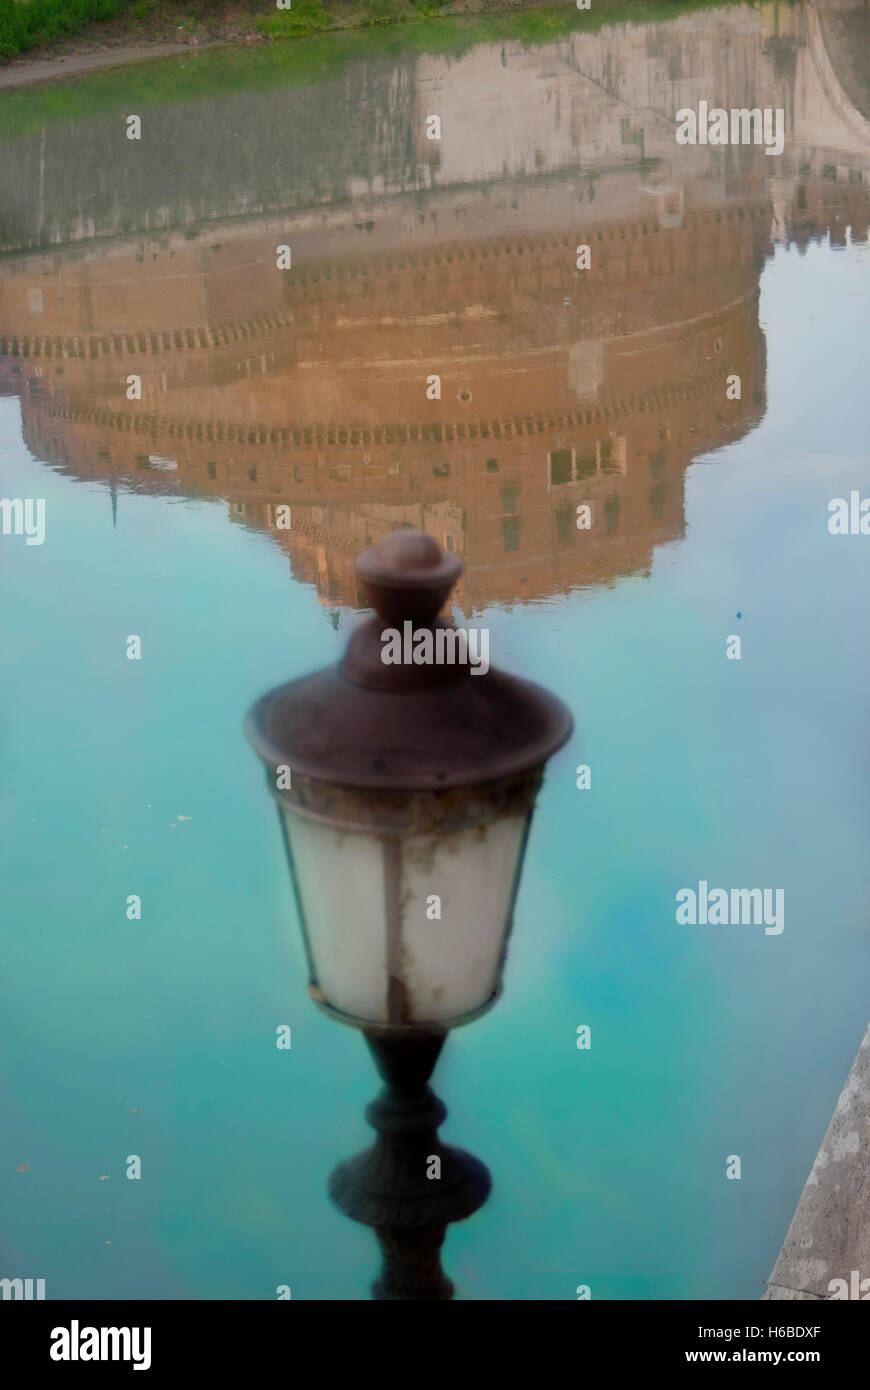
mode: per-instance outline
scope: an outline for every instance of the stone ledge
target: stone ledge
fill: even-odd
[[[870,1031],[868,1027],[829,1124],[762,1299],[831,1299],[830,1281],[840,1278],[851,1288],[853,1271],[857,1271],[857,1280],[870,1279]]]
[[[765,1292],[762,1296],[762,1300],[790,1300],[794,1301],[803,1300],[826,1301],[821,1295],[801,1290],[796,1290],[768,1283]]]

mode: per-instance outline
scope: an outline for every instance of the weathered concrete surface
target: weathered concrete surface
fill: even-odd
[[[858,1271],[858,1280],[870,1279],[870,1031],[868,1027],[806,1184],[781,1251],[767,1284],[763,1299],[831,1299],[830,1281],[842,1278],[851,1289],[851,1271]]]

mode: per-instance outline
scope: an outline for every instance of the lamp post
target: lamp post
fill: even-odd
[[[358,557],[355,570],[377,612],[353,633],[341,664],[285,684],[259,698],[247,715],[246,735],[266,767],[268,789],[277,802],[308,962],[310,995],[331,1018],[362,1030],[386,1087],[365,1112],[378,1137],[372,1148],[339,1166],[330,1178],[330,1196],[345,1214],[376,1229],[384,1254],[384,1272],[373,1288],[377,1298],[447,1298],[453,1289],[440,1271],[439,1251],[447,1223],[469,1216],[485,1202],[491,1184],[487,1168],[469,1154],[442,1144],[436,1132],[447,1111],[427,1085],[448,1031],[480,1016],[497,1000],[530,819],[546,761],[571,736],[572,717],[564,704],[538,685],[458,660],[426,661],[427,650],[457,655],[456,628],[437,616],[461,572],[461,561],[423,533],[402,529]],[[413,637],[417,660],[387,664],[384,659],[394,632]]]

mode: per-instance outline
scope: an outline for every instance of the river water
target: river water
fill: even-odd
[[[311,1008],[275,820],[240,724],[248,704],[267,687],[337,658],[361,607],[352,558],[393,528],[418,525],[464,559],[455,618],[490,630],[493,662],[551,686],[575,711],[576,735],[550,765],[527,858],[502,1002],[449,1041],[435,1081],[450,1110],[444,1137],[476,1152],[494,1172],[491,1201],[448,1235],[444,1261],[462,1299],[505,1299],[658,1298],[760,1297],[868,1016],[868,537],[829,533],[829,502],[870,494],[866,352],[870,283],[870,76],[854,34],[865,7],[806,3],[687,9],[676,21],[611,24],[572,13],[543,36],[524,17],[183,56],[0,97],[0,496],[44,500],[45,538],[0,534],[2,973],[1,1276],[45,1278],[47,1298],[270,1299],[285,1284],[294,1298],[363,1299],[377,1265],[373,1240],[329,1206],[326,1175],[362,1143],[374,1076],[363,1042]],[[784,110],[785,150],[676,144],[675,112],[701,102]],[[784,890],[784,928],[678,924],[674,895],[700,884]],[[275,1049],[277,1025],[292,1026],[292,1049]],[[129,635],[141,637],[142,661],[125,659]],[[127,920],[128,895],[141,896],[142,920]]]

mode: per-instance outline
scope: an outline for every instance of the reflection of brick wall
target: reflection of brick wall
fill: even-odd
[[[594,403],[597,386],[582,371],[590,350],[604,361],[604,343],[643,333],[632,370],[645,372],[644,387],[695,372],[697,360],[709,359],[716,332],[696,335],[698,321],[739,299],[754,282],[766,246],[769,211],[764,202],[742,200],[728,207],[687,213],[683,226],[663,232],[652,215],[575,227],[557,236],[519,234],[389,251],[367,257],[303,258],[283,280],[272,270],[273,290],[283,295],[279,308],[215,327],[207,323],[172,331],[150,327],[166,317],[148,266],[127,265],[125,285],[140,272],[150,293],[148,313],[125,334],[98,332],[66,339],[57,336],[17,334],[0,339],[0,350],[26,354],[56,386],[60,374],[70,403],[128,411],[123,389],[129,372],[142,375],[142,410],[212,423],[217,432],[237,423],[278,428],[320,427],[337,435],[402,422],[461,430],[467,422],[501,416],[518,389],[526,413]],[[64,304],[90,303],[90,323],[98,330],[89,296],[94,267],[75,261],[65,268]],[[682,332],[668,343],[665,366],[654,367],[660,324],[677,324]],[[9,301],[37,291],[40,268],[34,285],[22,272],[12,277]],[[592,248],[592,269],[576,273],[573,248],[585,239]],[[211,278],[192,267],[201,304],[217,300]],[[443,400],[427,403],[423,386],[431,371],[442,376]],[[165,281],[163,293],[172,301],[175,279]],[[214,271],[218,289],[224,284],[224,270]],[[245,257],[244,242],[235,246],[237,260]],[[210,397],[202,391],[211,385],[222,388]],[[251,262],[261,238],[255,232]]]
[[[418,524],[463,556],[467,568],[456,598],[468,612],[491,602],[537,597],[647,567],[655,546],[682,534],[682,473],[692,456],[744,431],[760,414],[764,380],[763,343],[757,321],[757,292],[752,288],[739,300],[694,321],[601,342],[601,375],[596,402],[578,402],[571,388],[571,346],[555,348],[529,365],[506,356],[481,360],[467,412],[454,400],[440,402],[440,415],[429,423],[389,420],[369,426],[287,423],[288,409],[273,417],[256,409],[250,422],[222,416],[226,390],[170,393],[171,414],[129,403],[97,406],[85,375],[93,364],[66,360],[69,384],[50,375],[52,364],[0,356],[0,376],[22,389],[27,441],[33,451],[88,477],[116,477],[137,488],[225,496],[233,518],[268,529],[289,552],[294,573],[313,582],[325,602],[354,605],[359,597],[352,569],[354,554],[397,525]],[[744,381],[741,403],[724,401],[724,375],[739,370]],[[593,530],[578,533],[573,519],[580,501],[593,506]],[[275,530],[274,506],[289,502],[294,520],[289,533]],[[289,393],[282,375],[270,384],[276,409]],[[180,416],[173,411],[179,397],[199,406],[198,415]]]
[[[466,568],[456,599],[466,609],[552,593],[648,567],[654,547],[683,533],[683,471],[691,457],[738,434],[759,417],[764,381],[763,342],[757,320],[757,280],[768,245],[770,210],[762,189],[753,197],[737,184],[727,205],[693,205],[691,189],[679,225],[663,231],[653,203],[634,193],[643,211],[607,221],[601,203],[622,197],[620,181],[600,199],[596,220],[558,233],[533,231],[389,245],[378,226],[370,239],[380,250],[326,258],[313,246],[286,276],[271,275],[280,300],[272,309],[213,327],[208,306],[231,302],[223,290],[226,267],[192,246],[185,264],[197,288],[173,303],[171,278],[164,284],[124,246],[117,249],[118,286],[143,278],[144,327],[123,335],[101,332],[90,290],[102,262],[65,264],[65,300],[89,305],[91,335],[64,341],[55,337],[0,339],[0,377],[20,385],[30,448],[84,477],[113,477],[138,489],[224,496],[234,520],[267,529],[288,552],[294,574],[311,581],[327,605],[359,603],[353,556],[395,526],[417,525],[463,556]],[[233,252],[236,265],[255,264],[263,233],[252,226],[250,252],[237,229]],[[201,315],[197,326],[170,330],[149,327],[190,309],[195,299]],[[741,403],[725,402],[724,379],[732,371],[744,379]],[[582,241],[592,247],[592,269],[576,273],[573,248]],[[130,372],[142,375],[142,401],[126,401],[123,385]],[[292,530],[276,530],[274,506],[284,501],[292,506]],[[427,401],[424,380],[433,371],[442,376],[442,400]],[[592,530],[576,530],[577,504],[592,507]],[[34,292],[40,281],[21,273],[13,287]]]
[[[161,280],[124,245],[113,251],[119,287],[143,276],[147,317],[129,335],[101,332],[90,290],[103,262],[65,261],[65,299],[89,303],[91,334],[64,340],[49,335],[0,339],[0,376],[22,385],[27,437],[33,450],[83,476],[115,478],[134,488],[224,496],[234,520],[266,528],[288,552],[294,572],[312,580],[326,604],[357,602],[353,556],[394,526],[418,524],[463,556],[467,568],[457,598],[466,608],[556,592],[647,567],[654,547],[683,533],[682,473],[691,457],[744,431],[760,416],[765,362],[757,315],[758,276],[768,247],[771,212],[765,190],[733,179],[727,203],[715,204],[708,189],[686,189],[679,224],[663,230],[653,202],[635,188],[633,216],[603,217],[609,199],[625,207],[624,176],[601,190],[595,221],[576,222],[565,232],[522,230],[408,244],[389,238],[402,223],[393,211],[367,235],[374,250],[326,257],[312,244],[284,277],[272,270],[273,308],[213,326],[209,305],[231,303],[224,289],[228,267],[192,245],[182,262],[197,287],[178,300],[185,314],[200,306],[196,327],[152,329],[173,314],[172,279]],[[235,229],[233,264],[255,265],[265,234],[255,225],[247,238]],[[30,279],[19,266],[14,292],[37,290],[44,266],[37,262]],[[744,379],[741,403],[725,402],[724,379],[732,371]],[[123,384],[131,371],[142,375],[143,400],[126,401]],[[592,269],[576,273],[573,248],[582,241],[592,248]],[[293,508],[292,530],[276,531],[274,506],[283,501]],[[442,376],[442,400],[427,401],[424,378],[433,370]],[[579,502],[593,507],[593,530],[580,532],[574,523]]]
[[[0,270],[0,323],[7,335],[13,328],[21,337],[52,340],[64,336],[104,351],[123,350],[129,338],[131,351],[166,351],[163,339],[214,332],[222,325],[250,322],[260,314],[280,309],[280,286],[275,267],[276,233],[267,223],[267,229],[248,227],[246,237],[223,238],[217,230],[193,242],[178,237],[165,247],[156,241],[123,241],[94,253],[47,259],[41,256],[5,263]],[[144,335],[155,340],[140,347],[137,340]]]

